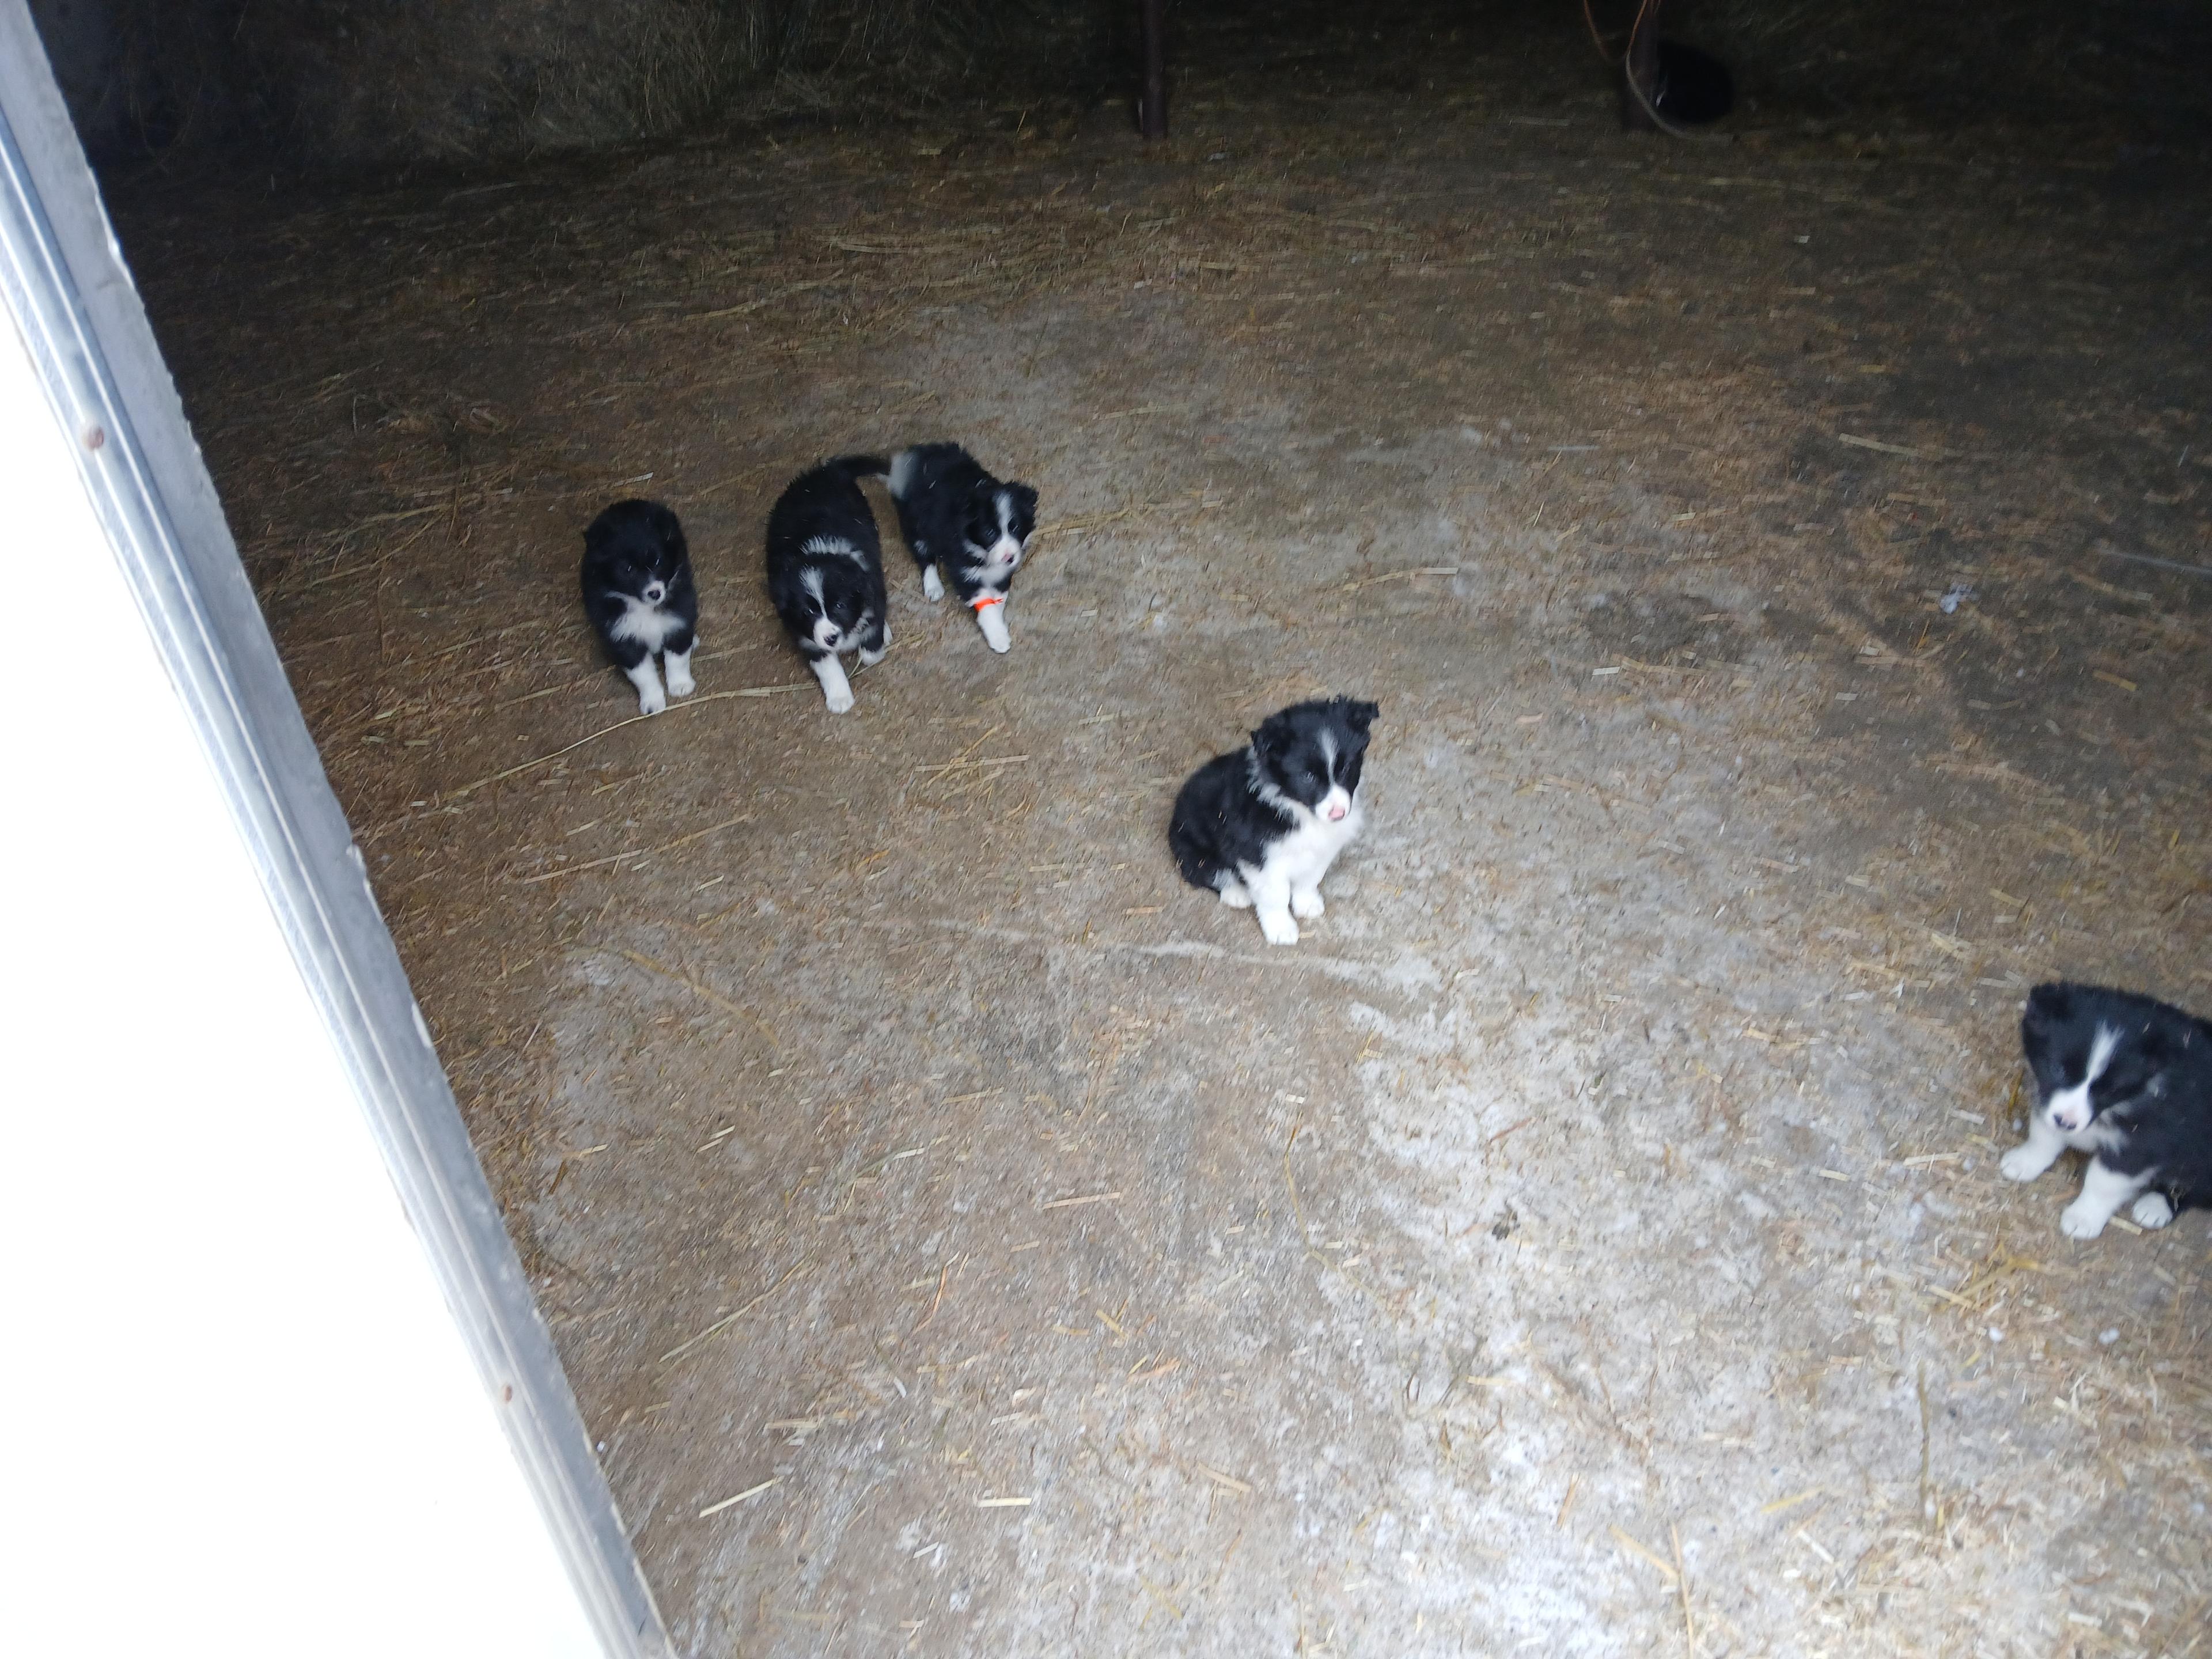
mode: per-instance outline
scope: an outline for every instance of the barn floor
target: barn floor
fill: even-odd
[[[2204,1217],[2076,1245],[2057,1231],[2069,1181],[1999,1182],[2017,1105],[2016,1008],[2029,983],[2063,971],[2212,1006],[2212,580],[2146,561],[2212,565],[2207,222],[2200,159],[2089,131],[1853,130],[1753,110],[1726,145],[1626,139],[1586,58],[1469,43],[1340,74],[1345,40],[1259,62],[1192,28],[1190,80],[1169,146],[1141,153],[1115,107],[786,132],[313,202],[129,187],[118,216],[240,539],[683,1653],[2179,1654],[2212,1650],[2212,1267]],[[814,456],[951,434],[1042,489],[1048,532],[1017,586],[1006,659],[893,564],[894,652],[830,718],[758,592],[758,530],[776,489]],[[1176,881],[1160,836],[1175,783],[1273,706],[1328,690],[1380,701],[1366,835],[1295,951]],[[648,721],[594,653],[571,592],[580,526],[607,499],[649,491],[684,515],[705,592],[699,696]]]

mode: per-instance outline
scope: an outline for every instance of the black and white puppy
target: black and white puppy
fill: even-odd
[[[902,535],[923,575],[925,592],[933,603],[944,599],[940,568],[973,613],[992,651],[1004,653],[1012,644],[1005,617],[1009,586],[1035,532],[1036,491],[1024,483],[1001,482],[988,473],[959,444],[945,442],[921,445],[901,452],[891,462],[888,484],[897,507]]]
[[[690,665],[696,641],[697,600],[686,540],[676,514],[660,503],[633,499],[617,502],[602,512],[586,530],[580,584],[585,611],[609,655],[621,666],[637,690],[641,714],[663,711],[668,696],[688,696],[696,688]],[[654,661],[660,654],[666,674],[665,691]]]
[[[887,463],[871,456],[847,456],[824,463],[795,478],[774,505],[767,526],[766,570],[769,593],[778,615],[822,687],[830,712],[841,714],[854,707],[852,689],[838,657],[855,650],[863,666],[879,662],[889,646],[885,582],[876,520],[856,479],[886,474]]]
[[[2124,1204],[2143,1228],[2163,1228],[2182,1207],[2212,1207],[2212,1024],[2148,997],[2119,990],[2052,982],[2033,989],[2021,1023],[2022,1048],[2039,1092],[2025,1142],[2003,1155],[1999,1168],[2012,1181],[2033,1181],[2069,1147],[2089,1154],[2081,1190],[2061,1215],[2060,1231],[2073,1239],[2094,1239]]]
[[[1224,904],[1256,909],[1265,939],[1272,945],[1296,945],[1300,936],[1295,918],[1317,919],[1325,910],[1318,886],[1335,858],[1359,831],[1364,817],[1358,791],[1376,704],[1340,697],[1296,704],[1271,716],[1256,729],[1244,749],[1213,758],[1189,778],[1178,794],[1169,832],[1170,846],[1187,883],[1216,891]]]

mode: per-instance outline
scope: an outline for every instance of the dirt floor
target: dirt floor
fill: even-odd
[[[2204,1215],[2075,1245],[2057,1231],[2071,1178],[1997,1179],[2019,1107],[2018,1004],[2054,974],[2124,982],[2212,1011],[2212,478],[2204,158],[2094,132],[1830,124],[1766,106],[1711,144],[1626,138],[1586,46],[1426,40],[1414,53],[1322,34],[1266,58],[1193,22],[1176,139],[1140,151],[1119,106],[741,135],[663,152],[324,199],[131,189],[119,221],[252,570],[683,1654],[2102,1654],[2212,1653],[2212,1262]],[[1006,658],[893,563],[893,651],[834,719],[774,626],[757,579],[760,525],[780,485],[816,456],[953,434],[1042,491],[1045,535],[1016,586]],[[1276,705],[1325,690],[1378,700],[1368,829],[1295,951],[1176,881],[1161,833],[1176,783]],[[699,695],[649,721],[594,650],[572,591],[582,524],[611,498],[665,498],[689,526],[704,598]]]

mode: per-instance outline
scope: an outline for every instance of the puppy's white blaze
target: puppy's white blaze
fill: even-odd
[[[2081,1084],[2053,1093],[2045,1107],[2054,1125],[2069,1134],[2078,1133],[2091,1122],[2090,1089],[2107,1068],[2121,1035],[2109,1026],[2100,1025],[2094,1035],[2087,1066]]]
[[[895,498],[903,499],[911,483],[915,461],[915,452],[910,449],[900,453],[892,459],[887,482],[889,490]]]
[[[866,556],[858,547],[844,538],[829,536],[817,536],[809,539],[804,545],[802,550],[805,555],[819,557],[840,557],[866,564]],[[818,580],[816,585],[818,592]]]

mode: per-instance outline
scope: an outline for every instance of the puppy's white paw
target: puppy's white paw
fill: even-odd
[[[2017,1146],[2002,1154],[1999,1162],[2000,1173],[2006,1178],[2016,1182],[2032,1182],[2039,1176],[2049,1166],[2050,1160],[2031,1142]]]
[[[659,684],[640,689],[639,700],[641,714],[652,715],[664,711],[666,706],[666,696]]]
[[[1287,912],[1273,913],[1263,911],[1260,915],[1260,920],[1265,939],[1268,944],[1274,945],[1294,945],[1298,943],[1300,935],[1297,924]]]
[[[825,701],[829,712],[836,715],[848,712],[855,706],[855,697],[848,686],[825,690]]]
[[[881,662],[887,653],[890,641],[886,632],[882,647],[872,651],[863,647],[857,653],[859,661],[862,666],[872,666]]]
[[[1254,901],[1247,890],[1238,882],[1231,881],[1219,890],[1219,897],[1222,903],[1231,908],[1241,909],[1252,908]]]
[[[1304,892],[1294,892],[1290,902],[1292,915],[1302,921],[1318,918],[1325,913],[1325,904],[1317,889]]]
[[[2161,1229],[2170,1224],[2175,1214],[2169,1200],[2163,1193],[2145,1193],[2136,1199],[2130,1212],[2133,1219],[2140,1225],[2149,1230]]]
[[[923,586],[926,598],[932,602],[940,602],[945,595],[944,583],[934,563],[923,567]]]
[[[2062,1212],[2060,1226],[2063,1234],[2070,1238],[2084,1241],[2094,1239],[2101,1234],[2108,1217],[2099,1206],[2085,1206],[2082,1200],[2078,1200]]]
[[[666,660],[666,690],[671,696],[681,697],[692,695],[696,690],[695,679],[689,668],[688,662],[680,662],[672,655]]]
[[[1011,639],[1005,618],[1005,605],[1001,603],[986,606],[976,612],[977,622],[989,647],[995,653],[1003,654],[1010,649]]]

